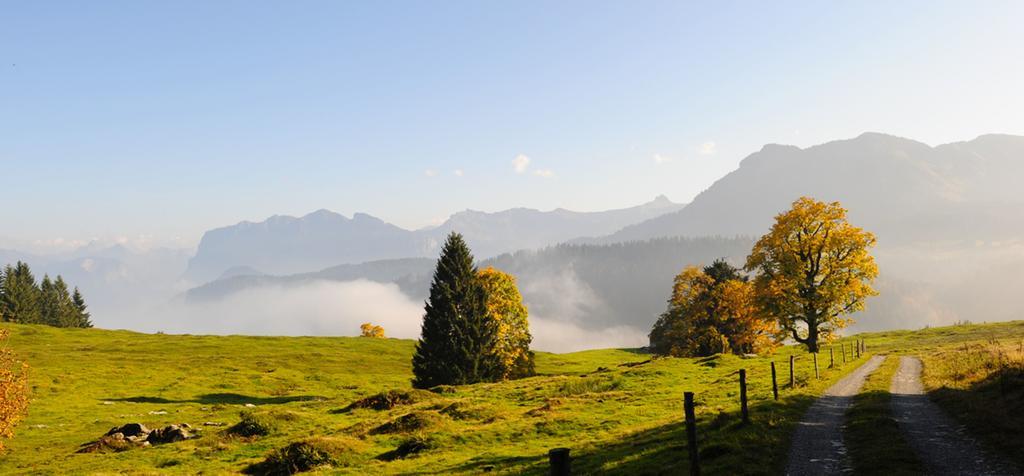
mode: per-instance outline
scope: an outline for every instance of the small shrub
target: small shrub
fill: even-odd
[[[346,413],[356,409],[366,408],[376,410],[388,410],[397,406],[418,403],[435,397],[435,394],[429,391],[416,389],[409,390],[391,390],[374,395],[356,401],[339,411],[341,413]]]
[[[376,338],[385,338],[385,331],[383,327],[375,325],[371,323],[365,323],[360,326],[361,332],[361,337]]]
[[[229,434],[245,437],[265,436],[276,431],[277,427],[276,423],[269,414],[259,414],[247,410],[240,413],[241,420],[236,424],[227,430]]]
[[[349,438],[331,437],[316,437],[289,444],[285,447],[271,452],[264,461],[245,469],[245,473],[249,474],[270,475],[289,475],[327,466],[334,467],[350,466],[358,462],[358,450],[360,445],[358,441]]]
[[[390,422],[385,423],[379,426],[370,432],[372,434],[381,434],[404,433],[429,429],[439,426],[443,422],[444,417],[435,412],[423,411],[406,414]]]

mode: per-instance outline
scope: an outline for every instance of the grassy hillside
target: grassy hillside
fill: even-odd
[[[32,405],[0,463],[0,473],[238,472],[262,461],[272,451],[315,436],[329,437],[342,454],[332,472],[371,473],[544,473],[549,448],[564,446],[572,448],[576,470],[627,474],[671,472],[687,463],[682,420],[682,392],[697,391],[702,459],[709,474],[739,467],[750,473],[771,473],[782,466],[790,427],[815,395],[855,364],[827,371],[827,356],[822,363],[822,381],[814,380],[810,359],[795,347],[777,353],[780,382],[787,380],[785,366],[791,353],[799,354],[796,390],[781,386],[782,402],[771,402],[769,358],[716,357],[705,359],[656,359],[632,350],[600,350],[558,355],[539,352],[537,361],[540,376],[518,381],[457,387],[453,393],[416,393],[417,402],[383,410],[345,408],[359,399],[390,389],[409,390],[412,340],[348,338],[296,338],[147,335],[122,331],[61,329],[10,325],[12,347],[31,364]],[[186,422],[202,430],[199,439],[121,452],[78,454],[79,445],[95,440],[112,427],[138,421],[150,427]],[[244,409],[275,427],[267,436],[246,438],[228,435],[226,427],[202,426],[205,422],[235,425]],[[753,424],[739,425],[737,369],[748,368]],[[411,441],[423,443],[424,451],[399,458],[393,451]]]
[[[414,392],[412,402],[380,410],[360,408],[345,411],[353,402],[386,390],[410,391],[412,341],[391,339],[149,335],[122,331],[64,329],[19,325],[3,325],[12,331],[11,346],[32,365],[30,411],[0,462],[0,473],[237,473],[264,461],[271,452],[314,437],[337,453],[336,466],[322,472],[359,474],[432,473],[474,474],[479,472],[545,474],[547,449],[563,446],[573,449],[574,467],[579,473],[644,474],[674,473],[688,465],[682,421],[682,392],[696,391],[702,463],[706,474],[778,474],[784,462],[790,429],[816,394],[860,362],[843,365],[836,349],[837,368],[829,371],[827,351],[820,360],[821,380],[814,380],[811,359],[799,348],[787,347],[771,357],[721,356],[703,359],[654,359],[638,351],[609,349],[565,354],[538,353],[538,377],[510,382],[456,387],[449,393]],[[937,388],[957,384],[932,358],[953,348],[1019,341],[1024,334],[1024,322],[867,334],[869,351],[917,353],[926,359],[926,382]],[[76,451],[114,426],[136,421],[151,427],[186,422],[201,429],[199,439],[119,452],[81,454]],[[273,427],[267,436],[233,437],[226,429],[239,421],[242,410]],[[737,370],[747,368],[752,424],[740,425]],[[769,361],[778,364],[781,401],[771,401]],[[788,355],[797,355],[797,389],[788,389]],[[969,402],[969,392],[946,392],[948,402]],[[983,400],[989,407],[1003,404],[997,391]],[[981,376],[972,372],[961,383],[965,389]],[[423,450],[402,456],[398,448]],[[203,426],[208,421],[226,426]]]

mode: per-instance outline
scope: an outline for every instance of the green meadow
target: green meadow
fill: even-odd
[[[31,406],[0,462],[0,473],[176,474],[214,474],[267,471],[267,458],[294,443],[306,442],[331,454],[330,464],[314,471],[331,474],[546,474],[548,449],[570,447],[576,473],[666,474],[684,471],[688,464],[683,418],[682,392],[696,392],[701,464],[706,474],[778,474],[784,465],[790,430],[816,395],[875,352],[934,354],[963,345],[985,345],[994,339],[1009,342],[1024,335],[1024,321],[861,335],[868,343],[868,353],[843,365],[836,347],[836,367],[830,369],[827,349],[819,357],[820,378],[815,380],[811,356],[798,347],[788,345],[771,356],[745,357],[726,355],[698,359],[658,358],[634,349],[606,349],[565,354],[537,353],[538,376],[521,380],[414,391],[410,387],[413,340],[336,337],[265,337],[165,335],[91,329],[64,329],[27,325],[2,325],[11,331],[10,346],[31,365]],[[86,453],[76,452],[114,427],[134,421],[153,428],[185,422],[196,428],[199,438],[154,446]],[[738,370],[747,369],[751,424],[740,423]],[[262,435],[243,435],[231,430],[244,412],[263,429]],[[773,360],[778,367],[780,401],[773,401],[769,366]],[[788,360],[796,355],[796,387],[788,386]],[[363,400],[390,390],[389,398]]]

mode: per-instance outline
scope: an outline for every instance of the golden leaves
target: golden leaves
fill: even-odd
[[[361,333],[361,337],[376,338],[385,338],[385,331],[383,327],[369,323],[364,323],[360,325]]]
[[[847,211],[839,202],[825,203],[806,196],[795,201],[789,211],[777,215],[771,230],[756,243],[746,263],[746,269],[760,271],[755,283],[758,302],[798,339],[810,339],[816,342],[819,335],[826,338],[853,321],[840,316],[863,310],[866,297],[878,294],[870,285],[878,274],[878,268],[868,250],[877,243],[874,235],[850,224],[846,218]],[[809,335],[802,338],[796,332],[805,327]]]
[[[529,360],[529,345],[532,339],[529,333],[528,312],[522,301],[522,297],[517,287],[515,277],[491,267],[478,271],[478,277],[487,293],[487,307],[489,316],[498,323],[498,343],[495,349],[501,360],[503,368],[503,378],[509,378],[522,371],[516,367]]]
[[[0,348],[0,438],[9,438],[13,436],[13,429],[23,419],[29,405],[27,382],[29,369],[28,364],[18,360],[9,348],[4,346]],[[3,328],[0,332],[0,344],[5,344],[9,336],[9,331]],[[0,449],[4,448],[2,442],[0,442]]]

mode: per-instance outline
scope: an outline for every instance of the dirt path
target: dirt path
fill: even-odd
[[[830,387],[825,392],[809,409],[796,428],[789,453],[786,471],[786,475],[833,475],[852,471],[842,439],[842,427],[845,421],[845,413],[852,404],[852,397],[858,393],[868,375],[878,368],[885,356],[873,356],[870,360]]]
[[[1014,468],[1011,464],[984,451],[978,443],[926,396],[920,379],[922,368],[920,360],[914,357],[901,357],[899,368],[893,379],[890,390],[892,394],[892,413],[911,446],[925,464],[928,475],[1021,475],[1021,471]]]

